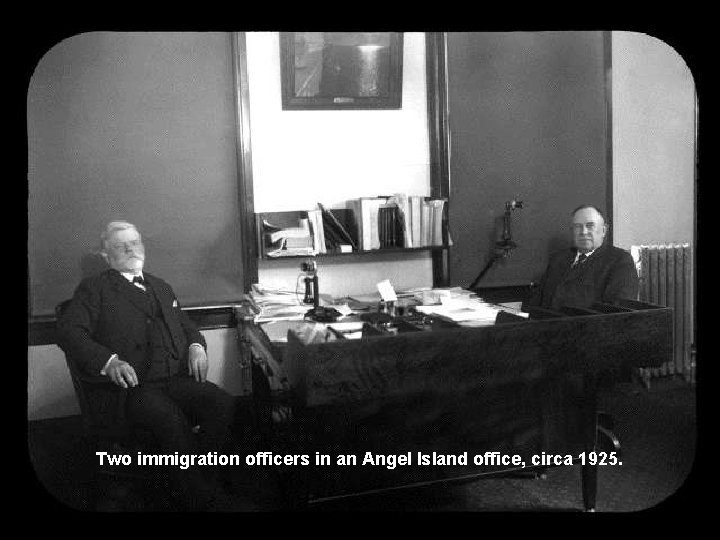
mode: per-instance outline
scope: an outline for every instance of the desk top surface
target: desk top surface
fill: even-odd
[[[473,293],[459,288],[425,290],[399,295],[396,302],[381,302],[379,295],[359,295],[337,299],[326,299],[319,308],[313,309],[312,305],[303,304],[292,294],[249,295],[237,318],[246,323],[251,322],[259,326],[273,344],[287,343],[287,332],[291,330],[306,337],[307,341],[327,341],[335,339],[356,339],[378,335],[392,335],[411,331],[436,330],[445,328],[491,326],[497,323],[499,313],[503,314],[503,323],[530,316],[520,310],[520,301],[497,304],[487,302]]]

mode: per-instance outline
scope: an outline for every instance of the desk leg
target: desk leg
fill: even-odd
[[[582,466],[582,479],[583,501],[585,511],[591,512],[595,511],[597,484],[597,465],[591,465],[588,463]]]
[[[598,466],[590,464],[588,458],[589,453],[595,451],[597,442],[597,387],[595,379],[592,375],[585,375],[584,380],[583,421],[584,439],[585,463],[582,467],[582,484],[583,502],[585,511],[591,512],[595,512],[597,489],[597,478]]]

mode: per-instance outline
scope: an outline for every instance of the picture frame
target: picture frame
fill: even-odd
[[[403,34],[399,32],[280,32],[280,41],[282,101],[282,110],[305,110],[382,109],[402,109]]]

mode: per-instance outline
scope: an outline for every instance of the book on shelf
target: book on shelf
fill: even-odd
[[[422,215],[421,210],[424,197],[420,196],[409,196],[409,207],[410,205],[409,214],[410,218],[408,227],[410,231],[412,246],[415,247],[420,247],[424,246],[421,231]]]
[[[407,194],[397,193],[392,196],[388,201],[396,204],[399,212],[398,219],[402,241],[401,243],[402,247],[409,248],[416,247],[413,242],[412,233],[412,218],[410,210],[410,199]]]
[[[391,229],[391,223],[395,218],[396,206],[388,204],[383,204],[378,209],[378,233],[379,247],[382,248],[391,247],[390,238],[392,232]]]
[[[394,203],[388,203],[380,206],[378,212],[378,223],[380,248],[404,247],[404,232],[405,230],[403,217],[398,206]]]
[[[446,198],[402,194],[398,193],[392,195],[371,197],[362,197],[346,201],[346,208],[331,209],[317,202],[317,209],[265,213],[257,215],[258,235],[262,255],[266,257],[303,256],[340,252],[366,251],[384,249],[421,248],[452,245],[448,227]]]
[[[431,212],[431,208],[427,201],[423,200],[421,207],[421,230],[422,246],[431,246],[430,237],[430,233],[432,225],[432,221],[431,220],[432,216]]]
[[[317,204],[322,214],[323,226],[324,226],[326,243],[329,241],[332,249],[340,250],[340,245],[345,245],[350,246],[353,250],[357,251],[358,245],[350,232],[337,217],[332,210],[326,208],[320,203]]]
[[[411,223],[410,225],[413,247],[422,247],[450,245],[449,235],[446,231],[447,227],[446,212],[446,198],[416,196],[410,196],[410,209]]]
[[[321,212],[320,210],[309,210],[307,211],[315,247],[318,253],[321,254],[327,253],[327,249],[325,241],[325,234]]]
[[[428,201],[431,207],[431,222],[430,245],[435,246],[443,246],[443,224],[445,201],[444,199],[432,199]]]
[[[378,221],[378,212],[381,205],[386,203],[389,197],[385,196],[377,197],[362,197],[347,202],[348,206],[354,211],[359,235],[359,240],[358,245],[360,249],[366,251],[380,248]]]

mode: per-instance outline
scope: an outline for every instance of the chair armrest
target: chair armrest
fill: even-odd
[[[83,383],[94,385],[112,385],[117,386],[109,377],[102,375],[80,375],[79,380]],[[118,386],[119,390],[122,388]]]

